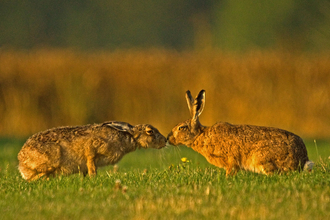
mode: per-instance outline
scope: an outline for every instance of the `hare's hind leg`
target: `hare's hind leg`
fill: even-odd
[[[273,161],[269,160],[259,160],[249,169],[252,171],[258,173],[267,175],[271,175],[272,174],[278,170],[277,166],[275,165]]]
[[[24,165],[21,164],[20,163],[18,168],[23,178],[24,179],[28,181],[30,181],[35,178],[38,174],[38,172],[36,170],[32,169],[29,168]]]
[[[274,163],[270,161],[267,162],[261,165],[261,173],[265,174],[266,175],[270,175],[277,171],[278,170]]]
[[[30,181],[36,180],[43,176],[47,175],[47,173],[39,172],[35,169],[32,169],[24,165],[19,165],[19,167],[18,168],[22,176],[25,180]]]
[[[255,152],[247,158],[247,159],[243,164],[243,168],[246,170],[261,174],[268,175],[272,174],[276,171],[279,170],[274,162],[274,160],[271,156],[271,155],[260,154],[259,152]]]
[[[34,169],[32,169],[28,167],[25,165],[20,164],[18,168],[22,176],[25,180],[30,181],[36,180],[42,177],[47,177],[53,174],[55,170],[55,168],[51,167],[46,167],[48,166],[44,164],[40,165]]]
[[[46,153],[40,150],[34,146],[26,146],[20,151],[18,156],[19,162],[19,166],[18,168],[23,178],[29,181],[38,179],[43,176],[48,176],[53,174],[56,168],[60,166],[60,157],[61,153],[60,150],[60,146],[55,145],[48,147],[52,150]]]

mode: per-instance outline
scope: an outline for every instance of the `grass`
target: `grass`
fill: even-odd
[[[21,141],[1,141],[0,154],[0,219],[148,219],[326,219],[330,214],[330,159],[329,142],[323,141],[317,141],[317,152],[314,141],[306,141],[310,158],[316,162],[313,172],[292,172],[285,175],[266,176],[242,171],[235,176],[225,179],[225,171],[208,164],[204,158],[186,147],[178,148],[168,148],[160,150],[140,150],[126,155],[118,165],[119,169],[115,172],[112,166],[101,168],[96,178],[84,177],[78,174],[69,176],[63,176],[29,183],[23,180],[16,169],[17,163],[16,157],[21,145]],[[183,163],[180,157],[187,157],[189,162]],[[115,184],[119,179],[121,184]]]

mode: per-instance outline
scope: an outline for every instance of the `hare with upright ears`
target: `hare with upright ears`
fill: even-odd
[[[264,174],[268,175],[277,172],[286,172],[292,170],[298,170],[304,167],[309,169],[313,164],[308,158],[305,145],[300,137],[294,134],[284,130],[276,128],[248,125],[234,125],[224,122],[217,123],[210,127],[203,126],[199,121],[199,117],[203,110],[205,105],[205,92],[203,89],[194,100],[188,90],[186,93],[186,98],[189,110],[192,118],[181,123],[174,127],[167,138],[169,144],[174,145],[186,145],[204,156],[208,162],[226,170],[226,176],[235,174],[238,170],[242,169]]]
[[[167,140],[157,129],[150,125],[144,124],[133,126],[124,122],[111,121],[98,124],[70,127],[60,127],[51,129],[37,133],[28,139],[20,151],[18,155],[19,164],[18,168],[23,178],[29,181],[38,179],[43,176],[47,177],[52,175],[66,174],[66,175],[80,172],[86,175],[87,173],[91,176],[96,175],[97,167],[116,164],[126,153],[134,151],[138,148],[155,148],[159,149],[165,146]]]

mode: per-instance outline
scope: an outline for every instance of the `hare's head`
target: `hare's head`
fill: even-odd
[[[151,125],[147,124],[141,124],[134,126],[131,125],[125,122],[124,122],[110,121],[112,122],[107,122],[106,125],[116,129],[120,131],[125,132],[131,134],[136,142],[138,143],[138,147],[145,148],[155,148],[159,149],[165,146],[166,144],[166,139],[156,128]]]
[[[159,149],[165,146],[166,144],[166,138],[154,127],[148,124],[141,124],[133,127],[133,135],[135,139],[139,144],[142,148],[155,148]]]
[[[175,126],[170,133],[167,138],[169,144],[174,145],[183,145],[190,146],[194,140],[196,136],[200,134],[202,131],[203,127],[200,123],[199,121],[199,117],[203,110],[205,105],[205,90],[201,90],[198,95],[194,100],[189,90],[186,93],[186,98],[191,117],[191,119],[189,119]]]

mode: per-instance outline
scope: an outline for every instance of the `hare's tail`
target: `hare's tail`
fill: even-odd
[[[313,168],[314,164],[315,163],[311,161],[307,161],[304,166],[303,170],[306,171],[310,172]]]

